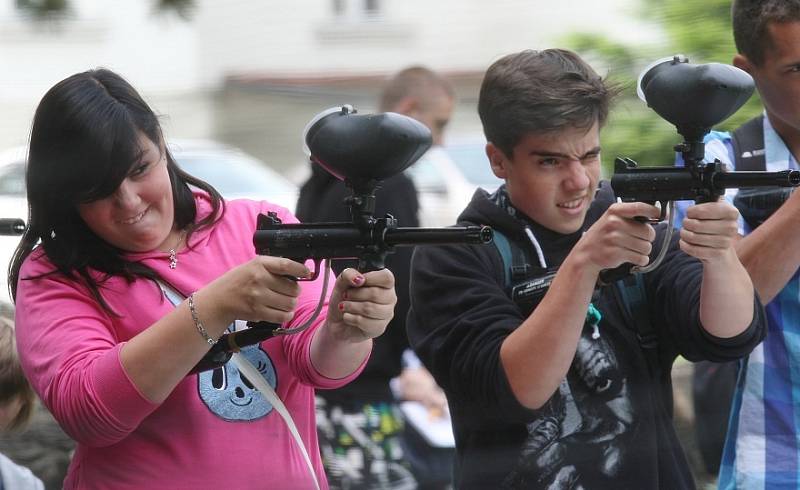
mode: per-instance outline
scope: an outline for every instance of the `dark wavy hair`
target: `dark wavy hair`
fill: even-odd
[[[18,281],[32,278],[19,278],[20,266],[38,243],[56,268],[52,273],[61,273],[73,279],[80,278],[104,308],[109,309],[99,293],[100,284],[111,276],[121,276],[132,282],[137,276],[156,280],[159,274],[138,262],[126,261],[123,251],[104,241],[87,226],[78,214],[77,204],[91,202],[112,195],[119,187],[135,163],[140,160],[139,133],[143,134],[159,147],[166,148],[158,117],[131,85],[119,75],[107,69],[96,69],[72,75],[53,86],[43,97],[36,110],[31,131],[26,173],[27,196],[29,209],[27,227],[9,265],[9,287],[15,300]],[[224,201],[218,192],[209,184],[182,171],[165,148],[177,227],[191,232],[212,225],[224,214]],[[212,204],[212,214],[195,223],[197,211],[190,185],[209,193]],[[90,269],[104,273],[99,281],[89,275]]]
[[[759,66],[763,63],[767,50],[773,47],[771,38],[768,32],[768,27],[770,23],[800,22],[800,0],[734,0],[731,9],[734,39],[738,52],[747,57],[754,65]]]
[[[527,50],[505,56],[491,65],[484,76],[479,95],[478,110],[486,138],[508,156],[525,135],[532,132],[547,133],[573,127],[589,129],[596,121],[602,126],[606,121],[612,99],[620,90],[602,78],[574,52],[561,49],[547,49],[541,51]]]

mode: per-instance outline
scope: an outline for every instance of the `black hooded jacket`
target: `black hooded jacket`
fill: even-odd
[[[570,372],[549,401],[537,410],[526,409],[514,396],[500,360],[500,345],[527,317],[505,292],[504,266],[498,248],[492,245],[455,245],[417,248],[412,261],[411,304],[407,325],[411,346],[447,393],[457,445],[455,469],[456,488],[546,488],[671,489],[694,488],[692,477],[672,424],[671,366],[678,354],[690,360],[728,360],[747,355],[765,334],[764,310],[757,301],[753,323],[739,336],[725,340],[709,335],[699,322],[699,293],[702,276],[702,263],[679,250],[677,232],[673,237],[662,265],[644,276],[648,315],[658,338],[655,348],[645,348],[637,337],[637,331],[610,286],[598,288],[592,302],[602,315],[599,325],[600,338],[593,339],[591,326],[585,325]],[[581,231],[566,236],[544,228],[522,216],[512,216],[479,188],[460,218],[460,224],[488,224],[528,251],[534,250],[525,229],[527,225],[539,243],[548,266],[559,266],[583,233],[614,201],[609,185],[603,182]],[[666,228],[658,225],[654,249],[658,249]]]

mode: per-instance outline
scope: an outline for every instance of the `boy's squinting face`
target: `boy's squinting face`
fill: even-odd
[[[542,226],[563,234],[573,233],[580,229],[596,191],[601,173],[599,126],[596,122],[589,130],[579,128],[571,128],[548,133],[529,133],[516,145],[510,158],[489,142],[486,149],[495,175],[505,180],[511,201],[515,207]]]

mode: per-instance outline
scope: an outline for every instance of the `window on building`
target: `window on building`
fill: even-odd
[[[331,0],[332,11],[336,19],[357,22],[367,20],[372,20],[382,15],[382,4],[381,0]]]

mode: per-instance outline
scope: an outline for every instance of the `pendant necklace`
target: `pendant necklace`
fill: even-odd
[[[169,252],[169,268],[173,270],[177,268],[178,262],[178,258],[177,251],[181,244],[184,238],[186,231],[182,229],[179,235],[178,240],[174,248],[169,249],[168,254]]]

